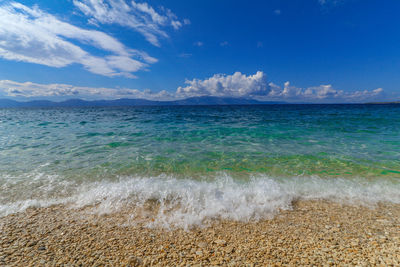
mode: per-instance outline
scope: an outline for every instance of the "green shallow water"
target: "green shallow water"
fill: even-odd
[[[164,173],[185,177],[202,176],[222,171],[244,177],[256,173],[277,176],[363,177],[367,178],[400,177],[400,106],[336,105],[275,105],[269,106],[177,107],[95,108],[33,109],[0,109],[0,175],[21,175],[35,170],[50,174],[60,174],[82,180],[82,173],[93,179],[123,175],[158,175]]]

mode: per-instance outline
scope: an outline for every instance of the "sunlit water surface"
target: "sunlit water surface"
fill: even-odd
[[[187,225],[200,224],[206,219],[220,218],[242,220],[265,218],[281,209],[289,208],[295,199],[323,199],[348,203],[372,205],[379,202],[400,203],[400,105],[269,105],[262,106],[133,107],[125,108],[62,108],[40,109],[0,109],[0,216],[20,211],[32,206],[46,206],[62,202],[76,208],[95,204],[97,211],[112,212],[128,205],[140,207],[151,201],[161,207],[155,221],[167,225]]]

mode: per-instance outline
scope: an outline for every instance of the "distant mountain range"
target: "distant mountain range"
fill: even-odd
[[[0,108],[8,108],[12,107],[16,108],[21,107],[95,107],[112,107],[135,106],[185,106],[208,105],[259,105],[282,104],[292,104],[284,101],[260,101],[252,99],[205,96],[193,97],[181,100],[165,101],[157,101],[142,99],[130,99],[126,98],[113,100],[98,100],[88,101],[80,99],[71,99],[64,101],[58,102],[46,100],[37,100],[22,102],[9,99],[0,99]],[[400,101],[395,101],[391,102],[376,102],[364,103],[367,104],[400,104]],[[298,104],[313,104],[311,103],[299,103]]]
[[[0,99],[0,108],[17,107],[100,107],[123,106],[167,106],[200,105],[255,105],[278,104],[287,104],[286,102],[272,101],[260,101],[249,99],[203,96],[201,97],[193,97],[181,100],[167,101],[155,101],[143,99],[127,99],[105,100],[97,100],[89,101],[78,99],[72,99],[60,102],[57,102],[45,100],[38,100],[23,102],[7,99]]]
[[[380,105],[385,104],[400,104],[400,101],[394,101],[390,102],[370,102],[365,104],[376,104]]]

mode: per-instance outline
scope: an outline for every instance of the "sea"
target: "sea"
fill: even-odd
[[[108,214],[132,207],[139,208],[152,204],[158,207],[152,223],[163,226],[191,227],[212,220],[254,221],[270,218],[283,210],[291,209],[296,200],[317,200],[337,202],[347,205],[365,205],[375,209],[379,203],[400,203],[400,105],[305,105],[206,106],[175,106],[52,108],[0,108],[0,217],[19,212],[32,207],[45,207],[62,204],[71,209],[91,207],[95,213]]]

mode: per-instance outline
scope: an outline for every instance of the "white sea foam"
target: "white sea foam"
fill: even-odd
[[[386,202],[400,204],[400,180],[377,179],[372,181],[360,178],[335,178],[325,179],[317,177],[274,178],[260,175],[245,182],[238,181],[225,174],[222,174],[213,180],[203,180],[179,179],[169,176],[147,177],[124,177],[116,181],[101,181],[78,185],[68,197],[47,196],[44,198],[24,199],[0,205],[0,215],[5,215],[23,210],[30,206],[42,207],[62,203],[67,204],[74,208],[78,208],[90,205],[96,205],[95,210],[101,213],[109,213],[124,208],[127,204],[143,208],[148,201],[156,201],[159,209],[152,225],[167,227],[174,226],[187,228],[194,225],[203,225],[205,221],[212,219],[225,219],[245,221],[270,218],[282,209],[290,209],[294,200],[304,199],[309,200],[316,200],[321,199],[355,205],[374,205],[380,202]]]

